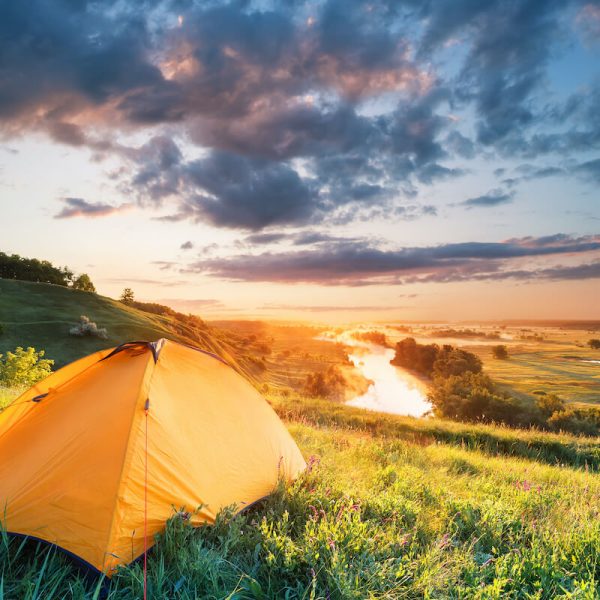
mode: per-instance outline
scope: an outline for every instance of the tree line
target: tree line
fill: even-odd
[[[0,251],[0,278],[45,283],[47,283],[89,292],[96,292],[95,286],[88,275],[84,273],[76,276],[72,270],[67,267],[58,267],[54,265],[49,261],[23,257],[16,254],[7,254]]]
[[[412,338],[407,338],[397,343],[394,357],[390,363],[415,371],[431,380],[429,398],[435,415],[455,420],[473,422],[502,423],[515,427],[536,427],[548,430],[559,430],[578,434],[595,435],[600,434],[600,411],[594,408],[579,408],[568,405],[556,395],[542,393],[532,402],[513,396],[501,388],[487,375],[483,372],[481,360],[475,354],[449,345],[419,344]]]

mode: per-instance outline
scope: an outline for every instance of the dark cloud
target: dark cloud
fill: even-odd
[[[202,273],[227,279],[245,281],[264,281],[288,283],[305,282],[338,285],[360,285],[382,283],[397,283],[407,277],[427,280],[427,277],[475,277],[484,273],[501,272],[514,260],[534,257],[584,254],[600,251],[600,236],[586,236],[577,238],[561,234],[557,236],[537,238],[523,238],[494,243],[469,242],[426,247],[410,247],[393,250],[386,250],[373,247],[366,242],[338,243],[321,246],[314,250],[308,250],[273,253],[251,254],[197,261],[188,267],[188,271]]]
[[[185,250],[189,250],[193,248],[194,246],[192,242],[191,241],[187,241],[182,244],[181,243],[180,249]]]
[[[575,172],[595,183],[600,183],[600,159],[595,159],[580,164],[575,167]]]
[[[480,196],[469,198],[460,204],[468,208],[487,207],[492,207],[512,202],[514,196],[514,192],[505,192],[500,189],[495,189],[485,194]]]
[[[435,214],[435,206],[411,209],[421,188],[468,173],[452,159],[472,159],[484,153],[532,158],[551,153],[589,152],[600,147],[600,84],[588,84],[560,103],[545,98],[548,61],[565,49],[565,25],[576,13],[578,26],[598,14],[593,5],[574,0],[527,0],[476,2],[471,0],[403,1],[375,0],[267,3],[254,1],[74,2],[58,0],[0,3],[0,131],[8,136],[41,129],[58,143],[91,149],[94,159],[115,155],[127,163],[118,179],[119,190],[142,205],[165,206],[164,222],[188,219],[248,230],[319,223],[338,224],[385,215],[406,218]],[[452,75],[436,71],[454,43],[462,45]],[[122,132],[143,133],[147,143],[129,149],[114,140]],[[575,173],[597,182],[594,160],[580,164]],[[453,111],[476,115],[472,132]],[[498,203],[501,195],[480,197],[474,207]],[[551,177],[551,167],[540,167],[538,172],[519,177]],[[364,109],[373,100],[376,110]]]
[[[97,218],[106,216],[127,210],[131,208],[131,204],[124,204],[117,206],[101,203],[90,202],[81,198],[67,197],[62,199],[64,205],[61,211],[54,216],[55,219],[65,219],[77,217]]]
[[[483,272],[471,272],[467,269],[463,270],[458,269],[418,276],[409,277],[403,280],[403,283],[443,283],[469,281],[500,281],[511,280],[527,282],[538,281],[570,281],[594,279],[600,279],[600,261],[572,266],[562,266],[543,268],[513,270],[509,269],[500,271],[491,269]]]
[[[308,222],[313,216],[319,205],[318,191],[311,189],[310,184],[301,178],[296,171],[284,164],[267,162],[259,159],[249,159],[223,152],[217,152],[206,158],[190,163],[186,166],[186,174],[191,184],[204,191],[187,198],[181,210],[183,215],[199,220],[207,221],[217,226],[236,227],[257,230],[271,225]]]

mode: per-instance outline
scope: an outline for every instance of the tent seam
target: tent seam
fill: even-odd
[[[131,466],[132,455],[134,425],[138,424],[139,420],[137,409],[141,402],[146,400],[149,396],[151,382],[155,371],[156,365],[151,352],[150,353],[148,364],[142,380],[141,388],[135,403],[134,412],[125,449],[116,492],[113,504],[112,517],[106,542],[101,571],[104,572],[104,567],[107,555],[111,554],[109,551],[115,525],[116,515],[116,509],[123,486],[126,474]],[[151,367],[152,371],[148,375],[149,367]],[[147,381],[147,385],[143,384]],[[104,573],[108,576],[108,573]]]

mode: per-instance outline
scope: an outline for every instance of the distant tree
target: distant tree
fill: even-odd
[[[492,348],[492,351],[494,358],[505,360],[503,359],[508,359],[509,356],[507,348],[505,345],[497,345]]]
[[[588,341],[588,345],[593,349],[600,349],[600,339],[591,339]]]
[[[17,347],[14,352],[7,352],[5,356],[0,355],[0,383],[6,386],[32,385],[49,375],[54,361],[52,360],[43,358],[45,353],[43,350],[37,351],[32,347],[28,347],[26,351],[21,347]]]
[[[0,251],[0,278],[47,283],[64,286],[67,286],[71,281],[74,273],[66,267],[58,268],[48,261],[42,260],[25,258],[15,254],[9,255]]]
[[[468,351],[453,347],[449,345],[444,345],[438,353],[433,366],[433,376],[446,378],[455,375],[460,375],[467,372],[474,373],[480,373],[482,369],[482,363],[478,356]]]
[[[96,289],[90,278],[87,274],[83,273],[73,280],[72,287],[77,290],[95,293]]]
[[[134,293],[132,289],[127,287],[126,289],[125,287],[119,299],[122,303],[127,304],[131,304],[133,303],[135,299],[134,297]]]

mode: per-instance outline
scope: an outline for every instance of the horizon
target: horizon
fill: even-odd
[[[600,118],[600,8],[596,2],[573,0],[553,5],[538,1],[494,2],[481,6],[464,1],[450,3],[304,1],[94,3],[54,1],[0,5],[0,81],[0,179],[3,213],[2,251],[50,261],[90,275],[99,293],[116,298],[125,286],[133,289],[138,300],[161,303],[210,321],[250,319],[338,324],[364,322],[468,323],[522,321],[600,321]]]

